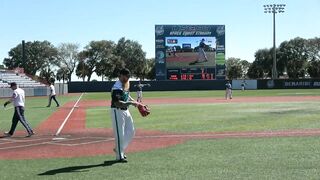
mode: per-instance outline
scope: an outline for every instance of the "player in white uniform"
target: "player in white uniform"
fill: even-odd
[[[25,108],[25,93],[23,89],[19,88],[18,88],[17,84],[13,82],[13,83],[10,84],[11,89],[13,90],[13,94],[11,98],[6,103],[5,101],[4,107],[5,107],[12,102],[14,106],[14,114],[12,120],[12,124],[9,132],[5,132],[4,135],[7,137],[9,137],[13,135],[14,133],[18,122],[20,121],[21,123],[27,131],[28,135],[25,137],[30,137],[35,134],[29,124],[24,115]]]
[[[127,162],[127,157],[126,159],[125,151],[128,146],[134,137],[135,131],[132,117],[128,109],[130,105],[137,106],[140,104],[132,98],[129,93],[129,83],[130,71],[127,69],[122,69],[120,72],[119,79],[114,85],[111,92],[112,99],[111,104],[111,115],[115,140],[115,146],[114,151],[116,154],[116,160],[120,162]]]
[[[232,99],[232,86],[230,82],[228,80],[225,86],[226,86],[226,93],[225,98],[228,99]]]
[[[56,104],[56,107],[59,107],[60,106],[56,98],[56,94],[55,90],[54,83],[50,83],[49,89],[50,88],[49,103],[47,107],[50,107],[51,105],[52,98],[55,102]]]
[[[142,102],[142,96],[143,98],[142,92],[142,88],[146,86],[150,87],[150,84],[142,84],[140,80],[139,83],[133,87],[137,87],[137,102],[141,102],[140,103]]]

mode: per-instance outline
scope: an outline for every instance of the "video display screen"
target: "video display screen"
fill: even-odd
[[[224,25],[156,25],[155,29],[156,69],[156,76],[157,80],[204,80],[225,79],[225,32]]]

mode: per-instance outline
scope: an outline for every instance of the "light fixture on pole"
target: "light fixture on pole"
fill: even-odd
[[[272,75],[272,79],[276,79],[278,77],[277,68],[276,51],[276,30],[275,15],[278,13],[284,13],[284,9],[286,5],[284,4],[268,4],[263,6],[264,8],[264,13],[272,13],[273,15],[273,62]]]

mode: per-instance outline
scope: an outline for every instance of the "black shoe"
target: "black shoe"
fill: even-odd
[[[45,107],[49,107],[51,106],[47,106]]]
[[[4,135],[4,137],[11,137],[13,135],[8,132],[5,132]]]
[[[60,107],[60,105],[55,106],[58,107]]]
[[[25,137],[30,137],[36,134],[33,132],[31,133],[30,133]]]
[[[128,162],[127,159],[126,159],[122,158],[124,159],[119,159],[118,162],[121,163],[127,163]]]

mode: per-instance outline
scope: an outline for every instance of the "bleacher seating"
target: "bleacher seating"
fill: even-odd
[[[8,83],[15,82],[17,83],[19,87],[41,87],[45,86],[45,85],[32,79],[24,74],[15,73],[10,71],[1,70],[0,73],[0,87],[10,87]]]

